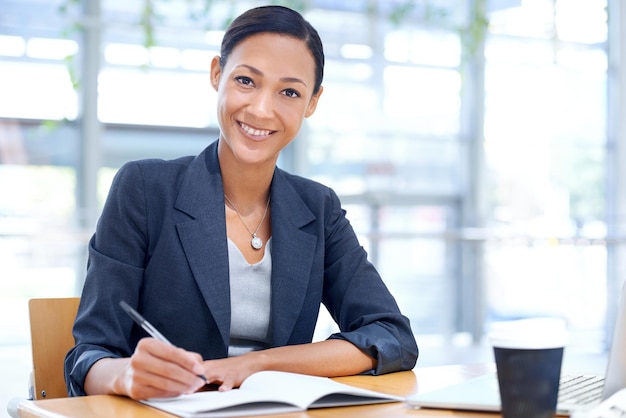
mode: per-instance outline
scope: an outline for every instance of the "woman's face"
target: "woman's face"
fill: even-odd
[[[314,113],[321,90],[314,96],[313,91],[315,80],[315,62],[305,42],[289,36],[270,33],[262,33],[250,37],[244,40],[235,47],[222,69],[219,64],[219,56],[212,60],[211,75],[212,84],[218,93],[217,107],[222,143],[228,147],[236,159],[245,163],[261,163],[268,162],[275,164],[280,151],[292,141],[300,129],[304,118]]]

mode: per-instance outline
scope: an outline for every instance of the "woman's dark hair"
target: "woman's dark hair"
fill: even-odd
[[[322,83],[324,67],[324,54],[321,40],[315,28],[297,12],[289,8],[281,6],[261,6],[247,11],[236,18],[228,28],[222,40],[220,56],[220,67],[224,67],[232,51],[240,42],[253,35],[264,33],[273,33],[291,36],[305,42],[315,62],[315,78],[314,94],[318,92]]]

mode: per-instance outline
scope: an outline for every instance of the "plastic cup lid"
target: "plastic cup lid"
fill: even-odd
[[[520,320],[496,322],[492,325],[488,335],[491,345],[495,347],[506,348],[535,349],[564,347],[567,343],[568,338],[566,324],[564,320],[559,318],[529,318]]]

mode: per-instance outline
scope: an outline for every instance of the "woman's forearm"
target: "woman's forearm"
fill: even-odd
[[[264,370],[275,370],[330,377],[358,374],[376,368],[376,360],[366,354],[348,341],[337,339],[332,339],[309,344],[295,345],[274,348],[251,353],[250,355],[257,356],[260,368]]]
[[[84,384],[84,390],[87,395],[112,394],[127,395],[118,384],[116,388],[116,382],[119,381],[119,377],[123,375],[125,370],[128,366],[129,358],[104,358],[94,363],[87,375]]]

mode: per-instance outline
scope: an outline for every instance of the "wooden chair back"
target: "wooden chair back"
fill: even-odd
[[[33,395],[35,400],[66,397],[68,396],[64,378],[64,359],[66,354],[74,344],[72,329],[76,315],[80,298],[75,296],[70,298],[37,298],[29,300],[29,308],[33,372]]]

